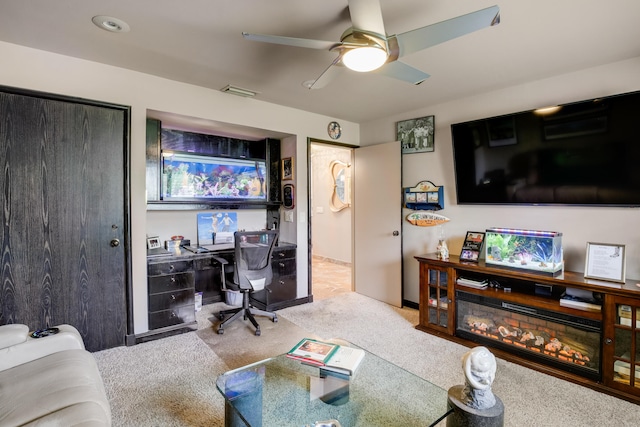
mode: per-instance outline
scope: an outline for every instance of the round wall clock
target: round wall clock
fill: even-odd
[[[331,138],[335,140],[340,138],[341,134],[341,128],[339,123],[335,121],[333,121],[329,123],[328,128],[328,133],[330,137]]]

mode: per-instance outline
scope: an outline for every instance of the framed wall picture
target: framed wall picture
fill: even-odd
[[[283,158],[282,161],[282,180],[293,180],[294,178],[294,161],[292,157],[287,157],[289,158]]]
[[[402,150],[402,154],[406,154],[424,152],[434,152],[434,115],[424,117],[397,122],[397,140],[401,142]]]
[[[483,232],[468,231],[467,233],[461,250],[460,259],[462,261],[478,262],[480,255],[485,236],[485,233]]]
[[[625,283],[626,256],[625,245],[587,242],[586,264],[584,275],[585,278],[596,279],[621,283]]]

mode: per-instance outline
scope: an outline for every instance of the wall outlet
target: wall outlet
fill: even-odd
[[[286,222],[293,222],[293,211],[285,211],[284,216],[285,223]]]

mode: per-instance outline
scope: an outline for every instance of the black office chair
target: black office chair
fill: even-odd
[[[267,288],[272,282],[273,272],[271,262],[271,255],[279,234],[278,230],[264,230],[262,231],[246,231],[234,233],[234,246],[235,246],[233,267],[223,258],[215,257],[221,265],[222,275],[222,292],[239,291],[242,295],[242,307],[238,308],[220,311],[217,316],[222,322],[218,327],[218,334],[223,334],[227,325],[242,316],[244,320],[249,319],[256,329],[255,335],[259,336],[261,334],[259,325],[253,315],[261,315],[271,318],[273,322],[277,322],[277,314],[257,309],[250,305],[250,293],[260,291]],[[232,316],[224,320],[227,315]]]

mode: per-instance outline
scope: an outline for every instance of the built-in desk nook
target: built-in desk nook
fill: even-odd
[[[420,267],[420,309],[418,329],[469,346],[486,345],[499,357],[640,404],[640,293],[639,280],[628,279],[620,284],[585,278],[582,273],[566,271],[555,277],[491,266],[483,262],[464,262],[455,255],[446,260],[439,259],[435,253],[416,256]],[[561,297],[569,288],[593,292],[601,304],[569,307]]]
[[[194,253],[182,248],[178,248],[166,254],[147,257],[148,275],[148,313],[149,329],[158,333],[182,328],[195,327],[195,294],[202,292],[202,303],[207,304],[224,301],[224,296],[221,290],[221,268],[213,256],[225,258],[231,263],[234,256],[233,244],[226,244],[202,253]],[[252,295],[251,302],[255,307],[268,311],[272,311],[295,304],[297,287],[296,276],[296,244],[281,242],[274,249],[272,256],[273,278],[272,284],[265,289]]]

